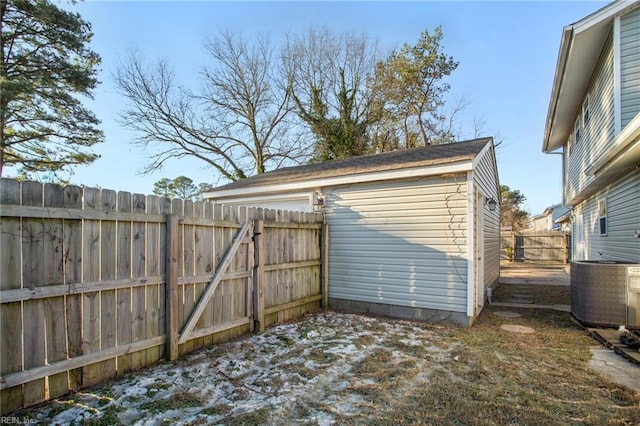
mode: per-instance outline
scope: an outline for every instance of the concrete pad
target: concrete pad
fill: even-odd
[[[499,283],[501,284],[517,286],[524,285],[535,285],[558,286],[563,286],[567,287],[570,286],[569,278],[565,277],[551,278],[541,278],[533,277],[530,275],[526,277],[506,277],[500,276]]]
[[[498,311],[496,312],[492,312],[496,315],[505,318],[518,318],[522,316],[521,314],[515,312],[507,311]]]
[[[513,285],[552,285],[569,286],[570,282],[570,276],[564,271],[564,265],[560,265],[551,267],[542,265],[526,264],[517,265],[501,263],[499,283]]]
[[[513,303],[499,302],[492,302],[491,305],[495,307],[516,308],[521,308],[544,309],[550,309],[558,311],[567,312],[571,312],[570,305],[550,305],[528,304]]]
[[[640,354],[637,349],[632,349],[620,342],[620,336],[617,330],[612,328],[599,328],[595,329],[589,329],[590,334],[603,344],[605,348],[611,349],[619,355],[630,361],[635,363],[636,365],[640,365]]]
[[[533,328],[524,326],[517,325],[505,324],[500,327],[502,330],[510,332],[528,334],[536,332]]]
[[[640,366],[633,363],[611,350],[600,346],[591,346],[590,350],[592,354],[592,358],[589,362],[589,367],[605,376],[615,383],[618,383],[636,391],[640,392]]]

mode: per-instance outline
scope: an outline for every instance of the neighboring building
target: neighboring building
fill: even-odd
[[[535,231],[546,231],[561,230],[561,224],[555,221],[566,213],[571,210],[561,204],[555,204],[545,209],[543,213],[532,217],[532,229]]]
[[[547,215],[543,214],[538,214],[540,215],[532,216],[531,221],[532,227],[527,230],[531,230],[536,231],[538,232],[540,231],[544,231],[548,230],[547,228],[548,224]]]
[[[249,178],[214,189],[202,196],[218,203],[290,208],[306,211],[323,209],[329,229],[329,303],[333,308],[355,312],[368,312],[406,318],[453,322],[470,326],[483,307],[487,288],[497,282],[499,270],[499,186],[493,139],[485,138],[471,141],[384,153],[283,169]]]
[[[566,212],[554,220],[555,225],[558,226],[561,231],[565,233],[570,233],[571,231],[571,226],[572,210],[569,208]]]
[[[579,21],[564,28],[549,107],[543,144],[543,152],[563,151],[563,205],[573,208],[572,219],[573,260],[607,260],[640,262],[640,30],[640,1],[621,1],[612,3]]]
[[[546,217],[546,230],[561,230],[561,224],[556,222],[556,220],[564,215],[571,210],[571,209],[561,204],[556,204],[549,207],[547,207],[543,213]]]

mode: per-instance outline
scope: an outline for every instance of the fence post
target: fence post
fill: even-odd
[[[254,226],[254,290],[253,294],[254,298],[254,322],[257,322],[254,327],[257,331],[262,332],[265,330],[265,313],[264,290],[264,238],[263,234],[264,230],[264,221],[260,219],[255,221]]]
[[[178,340],[179,336],[178,321],[178,257],[179,217],[174,214],[168,214],[166,219],[167,229],[166,236],[167,240],[166,247],[166,283],[165,292],[166,314],[166,347],[167,357],[169,361],[175,361],[178,357]]]
[[[321,259],[321,295],[322,293],[321,305],[323,309],[327,309],[329,306],[328,282],[329,278],[328,274],[329,260],[329,229],[328,225],[325,221],[322,225],[320,237]]]
[[[247,271],[251,272],[251,274],[246,281],[246,305],[247,315],[250,321],[249,326],[249,330],[252,334],[255,330],[255,319],[254,298],[255,290],[254,292],[255,260],[255,246],[253,237],[249,243],[246,255],[247,267]],[[252,215],[250,212],[247,218],[249,219]],[[255,233],[254,229],[253,233]],[[255,227],[255,220],[254,225]]]

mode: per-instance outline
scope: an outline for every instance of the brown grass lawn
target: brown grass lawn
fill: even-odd
[[[494,290],[492,298],[493,302],[509,302],[515,293],[530,292],[533,296],[533,303],[543,305],[570,305],[570,289],[568,286],[548,285],[532,285],[500,284]]]
[[[468,424],[525,425],[593,424],[640,424],[640,394],[609,382],[587,367],[590,356],[588,347],[595,342],[572,322],[568,314],[548,310],[516,309],[523,317],[506,320],[495,315],[489,306],[471,329],[450,329],[450,339],[460,344],[453,357],[441,365],[440,373],[434,376],[428,388],[418,390],[405,398],[384,416],[382,423]],[[524,335],[501,331],[500,325],[507,323],[533,327],[537,333]]]
[[[487,306],[473,328],[463,328],[326,312],[306,316],[299,321],[274,327],[261,335],[247,337],[184,357],[176,363],[167,363],[135,373],[112,382],[16,414],[42,423],[71,424],[272,424],[400,425],[411,424],[448,425],[640,425],[640,394],[610,382],[588,367],[590,357],[589,346],[597,343],[572,321],[567,313],[534,309],[512,310],[521,314],[520,318],[506,319],[496,315],[494,311],[506,309]],[[503,324],[523,325],[536,329],[534,334],[518,334],[500,330]]]

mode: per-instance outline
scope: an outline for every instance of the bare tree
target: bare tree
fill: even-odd
[[[503,145],[505,140],[502,136],[499,131],[491,130],[486,128],[487,122],[482,116],[474,116],[472,125],[471,134],[470,132],[472,138],[478,138],[483,137],[488,135],[492,135],[494,142],[494,146],[497,148]],[[466,135],[459,134],[457,138],[462,139],[467,136]]]
[[[204,47],[212,63],[201,71],[202,87],[198,94],[177,83],[173,72],[165,61],[160,60],[152,67],[146,67],[139,54],[134,52],[121,64],[114,77],[119,90],[128,100],[128,105],[120,114],[121,125],[138,132],[136,143],[146,149],[152,148],[151,161],[142,171],[148,174],[162,167],[167,160],[191,156],[202,160],[228,179],[232,181],[280,167],[285,161],[298,162],[308,157],[308,148],[300,143],[300,134],[296,132],[290,114],[292,106],[290,92],[291,85],[273,57],[273,50],[268,37],[261,37],[251,46],[240,37],[224,32],[217,38],[207,40]]]
[[[379,119],[372,108],[373,95],[371,90],[378,56],[377,44],[369,39],[366,34],[346,33],[334,34],[325,29],[311,28],[300,34],[289,35],[282,51],[282,61],[292,88],[291,94],[299,118],[308,125],[316,138],[314,159],[320,161],[366,154],[369,150],[368,127]]]

